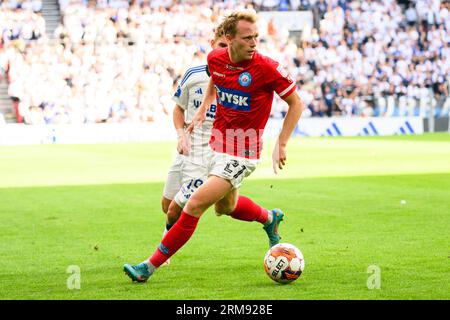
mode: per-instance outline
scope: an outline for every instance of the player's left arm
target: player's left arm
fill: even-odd
[[[298,122],[305,107],[304,104],[296,91],[294,91],[286,97],[283,97],[283,99],[288,105],[288,111],[283,122],[282,129],[276,142],[274,150],[272,156],[273,164],[273,168],[276,175],[277,173],[277,169],[281,169],[285,166],[287,157],[286,153],[286,149],[288,141],[292,134]]]

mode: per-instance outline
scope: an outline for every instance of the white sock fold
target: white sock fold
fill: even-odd
[[[263,225],[266,226],[272,223],[273,219],[273,212],[271,210],[267,210],[268,212],[268,219],[266,223]]]
[[[148,268],[150,273],[153,273],[156,269],[156,267],[152,265],[149,259],[147,261],[146,259],[143,263],[147,265]]]
[[[164,230],[163,235],[163,239],[164,237],[168,232],[167,227],[165,227]]]

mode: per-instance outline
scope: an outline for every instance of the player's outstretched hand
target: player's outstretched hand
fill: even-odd
[[[185,155],[185,156],[189,154],[189,148],[190,150],[189,141],[189,134],[182,132],[182,133],[178,135],[177,149],[178,153]]]
[[[203,109],[202,108],[201,106],[194,116],[191,123],[187,128],[186,130],[188,134],[191,134],[195,126],[196,127],[201,126],[204,121],[206,120],[206,116],[205,112],[199,112]]]
[[[275,174],[279,173],[278,172],[278,169],[282,170],[285,165],[286,161],[286,147],[279,144],[278,139],[277,141],[274,148],[272,156],[273,168]]]

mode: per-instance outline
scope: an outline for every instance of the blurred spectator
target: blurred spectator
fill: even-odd
[[[11,0],[7,1],[2,1],[0,5],[0,27],[1,37],[0,44],[5,45],[16,40],[25,40],[23,41],[35,40],[41,37],[45,32],[45,21],[40,13],[42,6],[42,2],[37,0],[27,1],[20,1]]]
[[[4,80],[6,81],[7,76],[8,64],[8,59],[7,54],[5,50],[1,45],[0,47],[0,83]]]
[[[409,4],[405,12],[405,16],[407,24],[412,27],[413,26],[417,23],[418,19],[418,17],[416,9],[412,4]]]
[[[447,14],[449,3],[442,4],[438,1],[416,1],[421,10],[431,8],[437,23],[429,24],[431,18],[424,16],[425,24],[416,24],[415,10],[410,7],[404,13],[395,1],[349,1],[339,4],[334,1],[318,1],[315,5],[317,14],[322,17],[319,21],[319,27],[303,37],[303,42],[295,65],[299,70],[297,79],[309,104],[310,114],[314,116],[322,116],[322,109],[326,109],[326,115],[362,116],[377,115],[385,116],[408,115],[427,115],[428,106],[433,104],[441,115],[448,114],[448,109],[443,107],[448,96],[450,66],[448,45],[450,41],[447,27],[449,18]],[[322,101],[325,108],[314,102],[319,96],[314,88],[322,86]],[[337,83],[334,93],[325,83]],[[328,8],[324,13],[325,2]]]

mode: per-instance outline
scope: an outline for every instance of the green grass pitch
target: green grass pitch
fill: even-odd
[[[123,263],[139,263],[153,252],[160,241],[164,225],[164,216],[160,209],[160,200],[164,179],[174,153],[174,143],[109,144],[93,145],[52,145],[0,147],[0,299],[450,299],[450,134],[428,134],[424,136],[348,138],[309,138],[292,140],[289,145],[287,167],[276,176],[272,172],[270,160],[271,141],[264,148],[264,161],[244,183],[241,192],[267,208],[280,207],[286,212],[286,219],[280,226],[281,240],[298,246],[305,256],[306,266],[303,274],[295,283],[280,285],[269,279],[264,272],[262,262],[267,249],[267,238],[260,224],[237,221],[227,217],[216,217],[211,209],[204,214],[193,237],[173,258],[171,266],[160,268],[146,284],[133,284],[122,272]],[[78,266],[80,270],[80,289],[69,289],[67,283],[72,279],[69,266]],[[367,284],[374,266],[380,270],[380,289],[369,289]]]

